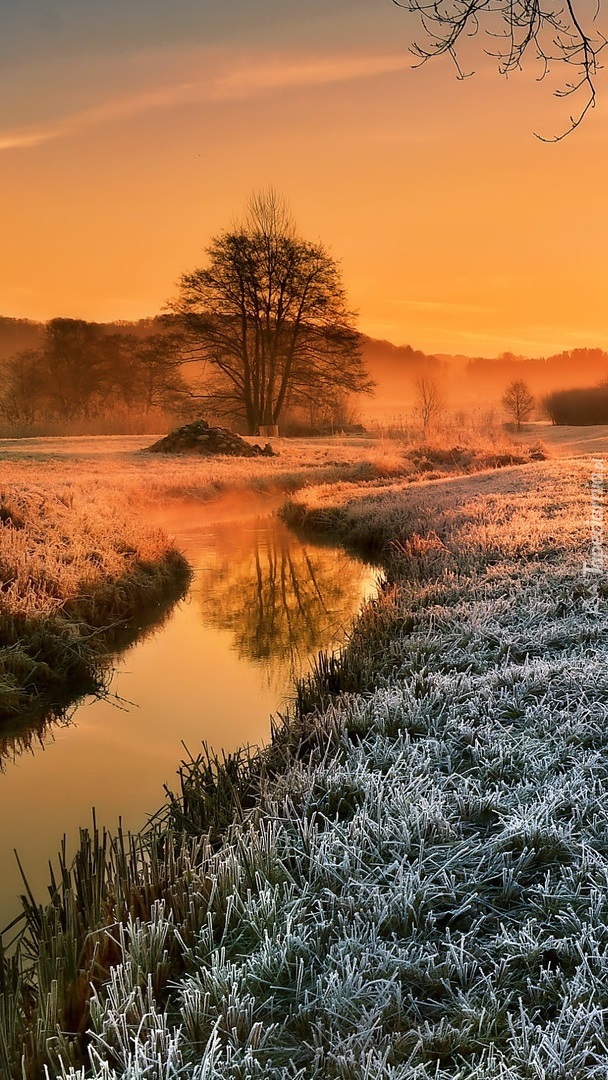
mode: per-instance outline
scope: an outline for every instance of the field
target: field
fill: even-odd
[[[583,455],[605,455],[608,451],[608,425],[578,426],[555,426],[548,422],[529,423],[521,434],[513,436],[515,442],[525,446],[532,442],[542,441],[551,455],[568,457]]]
[[[103,1080],[187,1077],[418,1080],[587,1080],[608,1073],[606,958],[608,954],[608,709],[606,579],[589,573],[591,462],[583,459],[538,462],[470,475],[348,483],[294,493],[284,513],[301,527],[328,532],[383,559],[389,579],[381,597],[363,611],[342,658],[320,658],[315,678],[300,687],[297,708],[266,750],[222,765],[201,760],[187,764],[163,818],[139,841],[84,835],[78,861],[57,876],[53,905],[44,911],[31,907],[20,967],[5,963],[0,1059],[7,1077],[54,1077]]]
[[[447,472],[479,467],[498,458],[495,446],[463,454],[447,452],[437,461],[394,441],[365,439],[281,440],[278,457],[257,459],[159,457],[139,453],[153,436],[0,440],[0,551],[3,591],[0,613],[3,646],[0,652],[0,719],[4,732],[24,725],[51,704],[57,705],[101,684],[104,655],[129,640],[129,622],[160,618],[163,605],[176,599],[187,580],[186,564],[154,525],[162,520],[164,505],[177,498],[204,501],[243,498],[246,492],[285,493],[319,481],[363,483],[407,474],[411,480],[432,469]],[[522,453],[507,445],[501,453],[506,461],[515,453]]]
[[[346,479],[355,482],[408,474],[415,478],[424,471],[459,472],[487,467],[511,459],[522,462],[529,458],[529,447],[515,447],[513,441],[503,436],[467,441],[466,460],[450,451],[459,444],[453,433],[436,447],[442,454],[441,462],[426,458],[417,440],[383,437],[334,437],[314,439],[280,439],[273,442],[278,455],[273,458],[245,459],[223,457],[207,458],[149,455],[139,452],[157,436],[79,437],[48,439],[0,440],[0,482],[11,477],[23,484],[38,483],[42,474],[54,483],[80,482],[96,487],[100,485],[146,503],[176,498],[214,499],[225,492],[252,490],[283,493],[309,485]],[[251,443],[264,441],[250,438]]]

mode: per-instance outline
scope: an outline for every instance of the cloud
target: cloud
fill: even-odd
[[[279,57],[262,63],[253,68],[247,66],[232,71],[217,79],[213,94],[213,98],[245,98],[258,93],[291,88],[317,86],[346,81],[352,81],[392,73],[404,69],[406,65],[403,55],[343,56],[315,59],[311,58],[288,61]]]
[[[143,114],[188,104],[243,100],[284,90],[321,86],[376,77],[405,69],[406,65],[403,55],[337,55],[318,58],[250,54],[245,57],[233,58],[204,79],[170,82],[158,87],[129,93],[35,127],[12,131],[0,131],[0,151],[32,147],[54,140],[83,133],[94,127]],[[208,66],[208,58],[199,58],[200,69]]]
[[[95,127],[117,120],[124,119],[160,109],[173,107],[190,100],[195,100],[199,95],[193,96],[194,85],[188,83],[162,87],[158,89],[132,94],[123,98],[114,99],[93,107],[50,122],[45,127],[13,133],[0,133],[0,151],[34,146],[63,137],[79,134]]]
[[[25,133],[17,133],[13,134],[9,133],[0,134],[0,152],[6,150],[31,147],[35,146],[56,136],[47,130],[42,130]]]

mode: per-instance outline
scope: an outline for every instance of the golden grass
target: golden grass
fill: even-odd
[[[147,455],[140,450],[154,441],[155,436],[12,440],[0,440],[0,484],[12,480],[26,486],[36,486],[45,477],[52,484],[88,484],[91,488],[101,485],[138,502],[159,502],[174,498],[194,498],[206,502],[228,491],[253,490],[268,492],[290,492],[311,484],[351,481],[356,483],[388,478],[473,471],[505,462],[514,455],[522,462],[529,459],[531,449],[516,447],[510,440],[478,434],[467,438],[466,448],[457,444],[456,434],[448,432],[424,449],[407,438],[333,437],[318,439],[276,439],[272,443],[279,456],[272,458],[245,459],[222,457],[210,458],[170,455]]]
[[[543,442],[551,456],[567,457],[593,454],[601,456],[608,453],[608,425],[591,425],[587,426],[553,425],[549,421],[526,424],[521,434],[513,433],[513,441],[518,445],[526,446],[539,440]]]
[[[83,687],[94,686],[98,660],[111,639],[117,638],[137,610],[158,603],[171,585],[186,578],[185,560],[159,530],[153,530],[135,521],[125,497],[104,487],[92,487],[89,478],[73,474],[68,481],[38,465],[36,478],[31,473],[29,486],[17,481],[18,469],[2,470],[0,490],[0,720],[23,719],[47,696],[60,698]]]

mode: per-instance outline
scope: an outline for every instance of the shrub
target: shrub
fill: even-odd
[[[572,389],[556,391],[548,395],[543,401],[544,409],[548,416],[555,425],[593,425],[608,424],[608,384],[603,384],[595,387]]]

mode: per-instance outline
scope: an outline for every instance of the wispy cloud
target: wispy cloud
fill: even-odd
[[[0,134],[0,151],[23,148],[32,147],[51,138],[55,137],[54,133],[50,133],[45,128],[38,131],[34,131],[18,133],[4,133]]]
[[[85,132],[92,128],[142,114],[194,103],[237,101],[290,89],[313,87],[371,78],[405,69],[407,63],[402,55],[350,55],[346,54],[319,58],[258,55],[235,58],[204,78],[165,83],[161,86],[128,93],[102,102],[95,106],[49,121],[44,124],[12,131],[0,131],[0,151],[32,147],[54,140]],[[200,68],[207,66],[202,58]]]
[[[290,60],[275,58],[252,67],[248,66],[233,70],[217,79],[213,92],[214,98],[245,98],[253,94],[295,87],[318,86],[373,77],[406,69],[406,62],[403,54],[395,55],[374,55],[370,56],[352,55],[333,56],[317,59],[309,58]]]

